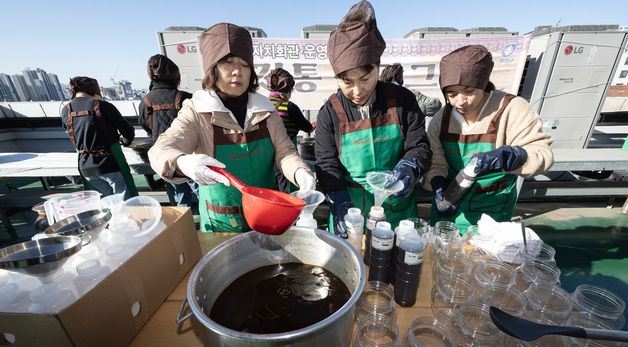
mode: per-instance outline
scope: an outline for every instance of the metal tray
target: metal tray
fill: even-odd
[[[16,244],[0,249],[0,268],[35,274],[44,274],[56,269],[63,264],[63,260],[80,250],[82,246],[82,241],[80,237],[74,236],[56,236],[52,237],[27,241]]]
[[[112,217],[111,210],[107,208],[99,209],[82,212],[78,214],[61,220],[55,223],[44,231],[45,234],[50,234],[60,236],[65,236],[76,235],[81,236],[86,233],[96,234],[105,228]]]

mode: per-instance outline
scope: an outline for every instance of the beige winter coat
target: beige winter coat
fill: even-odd
[[[520,97],[516,97],[509,102],[500,119],[495,144],[496,148],[504,145],[519,146],[526,150],[528,158],[522,167],[509,173],[517,174],[526,177],[539,174],[548,170],[553,165],[553,154],[550,147],[553,141],[550,135],[541,131],[542,122],[538,114],[534,111],[526,100]],[[448,177],[448,166],[440,137],[441,126],[444,107],[431,120],[428,127],[428,136],[433,154],[431,166],[424,178],[423,184],[425,188],[431,190],[430,182],[433,177],[438,175]],[[477,120],[464,134],[486,134],[491,121],[500,107],[501,101],[505,93],[500,91],[492,91]],[[451,120],[448,128],[450,133],[459,134],[463,132],[459,123]]]
[[[215,158],[215,150],[213,138],[213,125],[228,129],[233,133],[245,133],[258,129],[261,121],[267,118],[267,125],[275,152],[275,158],[276,164],[290,181],[296,184],[294,174],[300,167],[310,171],[308,166],[300,158],[293,143],[288,136],[282,121],[275,113],[276,109],[265,96],[258,93],[249,93],[244,130],[237,122],[232,114],[223,104],[214,91],[199,90],[194,93],[192,98],[184,101],[181,109],[168,130],[161,134],[149,153],[150,164],[154,171],[167,181],[177,184],[186,182],[189,178],[177,175],[177,158],[186,154],[206,154]]]

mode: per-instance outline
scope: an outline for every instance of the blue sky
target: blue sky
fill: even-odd
[[[216,23],[225,21],[264,29],[269,37],[298,38],[302,27],[317,24],[336,24],[355,1],[337,0],[291,1],[286,0],[176,1],[158,1],[144,2],[111,0],[93,3],[83,1],[5,0],[1,4],[0,31],[3,37],[0,41],[0,72],[11,74],[19,73],[26,67],[35,68],[39,67],[57,74],[64,84],[73,75],[88,75],[96,78],[105,86],[111,86],[110,78],[117,72],[115,78],[130,80],[136,89],[146,88],[148,83],[144,66],[148,57],[159,52],[155,33],[174,25],[207,27]],[[502,26],[522,34],[531,31],[537,25],[553,25],[560,21],[560,25],[593,24],[613,24],[628,25],[628,1],[543,1],[537,0],[515,1],[495,1],[491,0],[459,1],[452,0],[414,1],[372,0],[380,30],[386,39],[400,38],[414,28],[430,26],[449,26],[461,29],[482,26]]]

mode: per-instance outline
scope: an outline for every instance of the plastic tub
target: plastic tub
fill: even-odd
[[[572,309],[573,301],[571,295],[559,286],[546,284],[532,284],[524,293],[527,300],[526,311],[526,316],[530,317],[534,317],[536,321],[545,320],[549,320],[563,325],[567,320]]]
[[[419,317],[413,321],[404,339],[405,345],[411,347],[427,346],[434,347],[449,347],[454,346],[454,339],[451,330],[450,322],[444,322],[432,317]]]
[[[608,324],[616,329],[621,329],[625,322],[623,314],[625,309],[625,303],[623,299],[614,293],[606,289],[588,284],[578,285],[573,294],[573,311],[580,312],[592,316]]]
[[[379,314],[387,316],[394,322],[396,319],[396,313],[393,289],[392,285],[377,281],[368,281],[365,286],[361,296],[357,303],[355,317],[356,323],[361,317],[375,314]]]

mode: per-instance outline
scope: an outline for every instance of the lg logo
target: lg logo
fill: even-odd
[[[196,53],[197,51],[197,49],[195,45],[189,46],[187,46],[183,44],[179,44],[178,43],[177,48],[178,53],[182,54],[189,53]]]
[[[573,45],[567,45],[564,50],[564,54],[566,55],[575,54],[582,54],[584,50],[584,47],[582,46],[578,46],[574,47]]]

